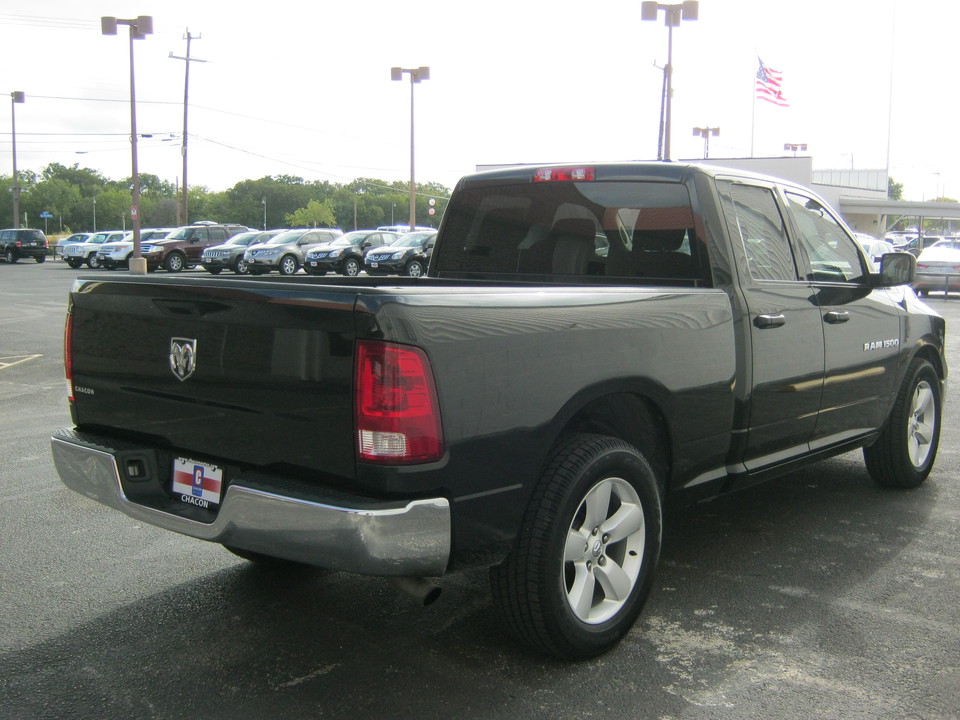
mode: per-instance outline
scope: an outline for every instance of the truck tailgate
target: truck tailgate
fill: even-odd
[[[349,477],[354,475],[352,375],[354,338],[353,310],[357,293],[344,289],[311,287],[308,295],[293,287],[268,282],[178,278],[178,283],[124,277],[106,282],[78,281],[71,295],[73,318],[72,352],[77,426],[144,438],[156,446],[265,467],[282,466]]]

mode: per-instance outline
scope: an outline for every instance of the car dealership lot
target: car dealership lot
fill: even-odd
[[[670,510],[658,580],[641,620],[620,647],[593,661],[563,665],[531,654],[501,631],[481,572],[445,578],[440,600],[424,610],[383,581],[312,570],[264,571],[212,546],[138,523],[64,488],[52,467],[48,437],[58,427],[68,426],[60,347],[67,290],[75,276],[101,277],[105,271],[75,270],[53,261],[0,266],[0,492],[3,497],[0,598],[0,692],[6,717],[148,717],[579,718],[588,717],[673,718],[956,718],[960,702],[960,493],[955,375],[950,377],[938,464],[925,486],[909,493],[879,490],[869,478],[858,454],[847,455],[704,506]],[[927,301],[948,318],[948,357],[957,371],[960,296],[933,295]]]

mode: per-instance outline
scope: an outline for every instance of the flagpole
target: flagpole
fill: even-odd
[[[891,147],[892,125],[892,103],[894,80],[895,31],[896,25],[895,19],[896,13],[896,3],[894,2],[891,9],[891,31],[890,54],[890,69],[888,95],[888,119],[887,142],[886,154],[887,196],[889,199],[890,177],[890,161]]]
[[[750,158],[754,157],[755,121],[756,99],[757,94],[756,89],[756,77],[754,77],[752,84],[752,108],[751,131],[751,143]],[[755,50],[755,57],[759,57]]]

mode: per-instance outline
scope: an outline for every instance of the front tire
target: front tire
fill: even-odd
[[[101,265],[99,260],[96,254],[88,256],[86,263],[90,269],[98,269]]]
[[[343,263],[342,274],[346,276],[353,277],[358,276],[362,268],[360,263],[356,258],[350,257]]]
[[[916,488],[925,481],[932,469],[937,453],[940,438],[941,406],[940,380],[932,365],[924,358],[915,358],[911,363],[896,397],[892,411],[874,444],[863,449],[864,460],[869,474],[879,486],[894,488]]]
[[[295,257],[291,255],[282,257],[278,265],[278,270],[281,275],[287,276],[294,275],[299,269],[299,264]]]
[[[657,479],[649,463],[631,444],[608,436],[580,434],[565,439],[552,454],[534,491],[513,549],[502,564],[491,569],[491,587],[495,600],[507,624],[521,640],[540,651],[566,659],[582,659],[596,656],[615,646],[632,627],[649,594],[660,553],[662,517]]]
[[[417,278],[421,277],[424,273],[424,269],[423,265],[420,261],[414,260],[407,265],[406,274],[411,277]]]
[[[164,262],[164,268],[171,273],[177,273],[182,271],[185,266],[185,259],[183,255],[177,252],[173,252],[168,256]]]
[[[4,255],[5,261],[9,264],[13,264],[17,262],[18,258],[12,249],[7,249]]]
[[[249,267],[245,261],[242,256],[237,258],[234,264],[233,269],[234,272],[239,275],[249,274]]]

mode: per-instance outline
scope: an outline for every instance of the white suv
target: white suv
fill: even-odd
[[[101,245],[97,253],[97,259],[101,267],[111,270],[120,267],[128,267],[134,246],[132,232],[125,235],[121,240],[108,242]],[[147,228],[141,230],[141,242],[165,238],[169,234],[173,232],[174,228]]]
[[[107,242],[118,241],[124,237],[125,231],[105,231],[95,233],[85,242],[66,245],[63,250],[63,258],[71,268],[78,268],[85,263],[91,268],[98,268],[100,265],[97,253],[101,245]]]

